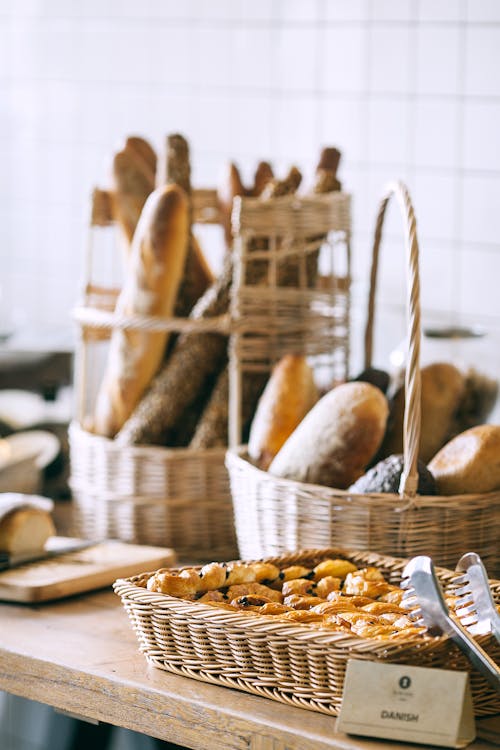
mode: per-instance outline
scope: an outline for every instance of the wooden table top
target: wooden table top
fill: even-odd
[[[0,689],[91,719],[134,730],[198,750],[325,750],[330,747],[345,750],[380,750],[390,744],[383,741],[362,740],[335,732],[335,721],[332,717],[275,702],[264,698],[174,675],[149,666],[138,650],[136,638],[118,598],[109,589],[49,604],[31,605],[0,604]],[[494,746],[477,740],[470,748],[484,750]],[[415,747],[391,741],[392,750]]]

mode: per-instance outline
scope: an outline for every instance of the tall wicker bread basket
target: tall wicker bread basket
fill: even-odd
[[[81,332],[74,380],[78,398],[78,414],[70,428],[71,486],[73,498],[76,533],[83,536],[117,538],[125,541],[174,547],[182,559],[194,561],[233,559],[238,555],[228,474],[224,462],[226,448],[203,450],[142,445],[132,446],[117,445],[115,441],[95,435],[86,429],[88,415],[92,413],[94,405],[89,395],[89,381],[95,378],[92,363],[92,347],[106,339],[114,328],[130,330],[228,333],[237,329],[236,339],[260,341],[262,326],[284,326],[283,309],[274,271],[283,260],[283,253],[297,253],[297,280],[283,292],[287,298],[285,321],[288,325],[298,309],[301,327],[324,321],[319,337],[335,325],[342,357],[337,356],[337,366],[344,375],[348,356],[349,274],[341,278],[329,272],[320,276],[314,288],[306,288],[306,266],[308,253],[317,252],[324,244],[327,251],[341,240],[349,256],[349,195],[335,194],[315,196],[309,200],[278,198],[268,202],[249,199],[235,210],[236,238],[265,236],[267,249],[259,253],[256,249],[251,260],[265,265],[264,284],[246,288],[242,269],[236,272],[235,285],[249,293],[248,298],[257,301],[257,310],[246,309],[207,319],[163,319],[143,316],[123,317],[114,312],[114,293],[87,283],[85,303],[74,312]],[[296,240],[293,225],[286,223],[287,242],[283,242],[284,229],[270,224],[269,217],[280,215],[287,222],[292,213],[296,221],[303,222],[314,237],[305,249]],[[267,355],[257,349],[248,365],[255,372],[264,371]],[[316,300],[320,312],[309,322],[301,311],[306,300]],[[198,203],[208,209],[210,194],[205,190]],[[333,319],[320,310],[326,304],[328,310],[335,308],[339,313]],[[209,223],[215,223],[216,202]]]
[[[407,339],[408,351],[405,385],[406,401],[404,420],[404,469],[399,494],[360,494],[278,478],[255,467],[248,458],[245,446],[231,448],[225,457],[230,476],[240,557],[254,559],[312,547],[343,546],[401,557],[429,554],[439,566],[453,569],[461,554],[472,549],[482,555],[491,576],[500,576],[500,492],[459,496],[417,496],[417,455],[420,433],[420,306],[419,253],[414,209],[407,188],[401,183],[390,184],[381,202],[375,228],[368,318],[365,341],[366,365],[371,364],[375,292],[379,251],[386,208],[391,198],[396,200],[401,210],[406,240],[408,289],[407,296],[408,333]]]
[[[118,290],[95,285],[92,278],[93,261],[90,243],[83,303],[73,313],[81,331],[75,364],[76,416],[69,430],[71,471],[70,482],[73,497],[75,534],[95,538],[115,538],[134,543],[174,547],[181,558],[202,561],[216,556],[221,559],[233,557],[237,549],[227,471],[224,466],[224,448],[197,450],[144,445],[118,446],[114,441],[94,434],[86,429],[89,415],[93,414],[96,383],[100,376],[97,347],[105,345],[114,329],[152,331],[229,333],[229,319],[228,315],[202,320],[117,315],[114,311]],[[216,190],[193,190],[193,222],[215,224],[219,222]]]

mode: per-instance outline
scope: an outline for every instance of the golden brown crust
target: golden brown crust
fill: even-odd
[[[259,400],[250,431],[248,450],[250,456],[261,469],[266,469],[290,435],[318,400],[319,394],[314,381],[313,373],[304,356],[298,355],[286,355],[276,365]]]
[[[143,208],[148,197],[155,188],[155,170],[153,166],[151,152],[155,154],[147,142],[137,137],[128,138],[123,149],[115,154],[112,165],[112,180],[111,197],[112,213],[115,220],[121,228],[128,246],[130,246]]]
[[[338,386],[321,398],[301,422],[284,444],[270,465],[269,472],[276,476],[299,481],[345,489],[364,473],[366,467],[379,448],[385,432],[388,413],[387,400],[380,390],[371,384],[359,382],[350,382]]]
[[[110,191],[97,188],[95,188],[92,193],[91,202],[91,226],[109,226],[113,221],[112,198]]]
[[[429,463],[428,467],[436,480],[439,494],[444,495],[454,495],[491,492],[500,488],[500,426],[487,424],[477,426],[465,431],[446,444]]]
[[[422,368],[421,373],[421,427],[419,457],[424,463],[428,463],[444,444],[454,424],[455,416],[465,392],[466,377],[455,367],[448,363],[434,363]],[[392,400],[390,417],[387,432],[380,450],[380,458],[403,453],[403,425],[405,401],[404,385],[400,385]]]
[[[335,596],[326,600],[318,595],[317,587],[330,578],[326,575],[317,582],[310,579],[289,578],[284,585],[282,592],[256,582],[240,583],[203,593],[208,582],[215,580],[214,574],[226,569],[225,564],[211,563],[200,570],[189,568],[182,571],[159,570],[148,582],[148,589],[169,594],[175,589],[183,599],[196,601],[227,611],[236,611],[240,614],[267,616],[275,622],[304,623],[363,638],[392,639],[413,637],[425,635],[425,629],[414,625],[407,610],[395,604],[366,596],[348,594],[346,590],[354,584],[357,590],[363,589],[362,583],[372,588],[373,597],[377,596],[384,585],[392,592],[397,589],[386,581],[381,571],[373,567],[351,570],[347,575],[341,590],[333,592]],[[276,566],[264,563],[235,563],[226,567],[237,577],[274,576],[277,570]],[[306,584],[315,588],[315,595],[291,593],[294,581],[301,586]],[[300,573],[308,569],[301,566],[290,566],[287,570],[289,576],[295,572]],[[343,560],[325,560],[329,564],[334,563],[339,567]],[[449,607],[453,608],[452,600]]]
[[[135,235],[128,268],[129,272],[116,304],[116,312],[121,315],[155,315],[167,317],[172,315],[182,275],[187,242],[188,222],[188,209],[186,196],[181,189],[174,185],[156,191],[149,197]],[[112,333],[107,366],[97,399],[94,429],[99,434],[111,437],[115,435],[131,414],[161,363],[168,338],[168,333],[153,333],[137,330],[122,331],[116,328]]]

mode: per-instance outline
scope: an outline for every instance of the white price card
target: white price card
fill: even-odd
[[[337,724],[337,730],[346,733],[448,747],[463,748],[475,739],[475,725],[468,673],[447,670],[388,664],[353,659],[348,662],[345,680],[342,705]]]

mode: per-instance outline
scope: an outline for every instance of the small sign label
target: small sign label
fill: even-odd
[[[425,744],[461,748],[473,741],[475,737],[475,725],[468,673],[455,671],[388,664],[358,660],[350,660],[347,667],[341,711],[337,723],[337,731],[346,733]]]

